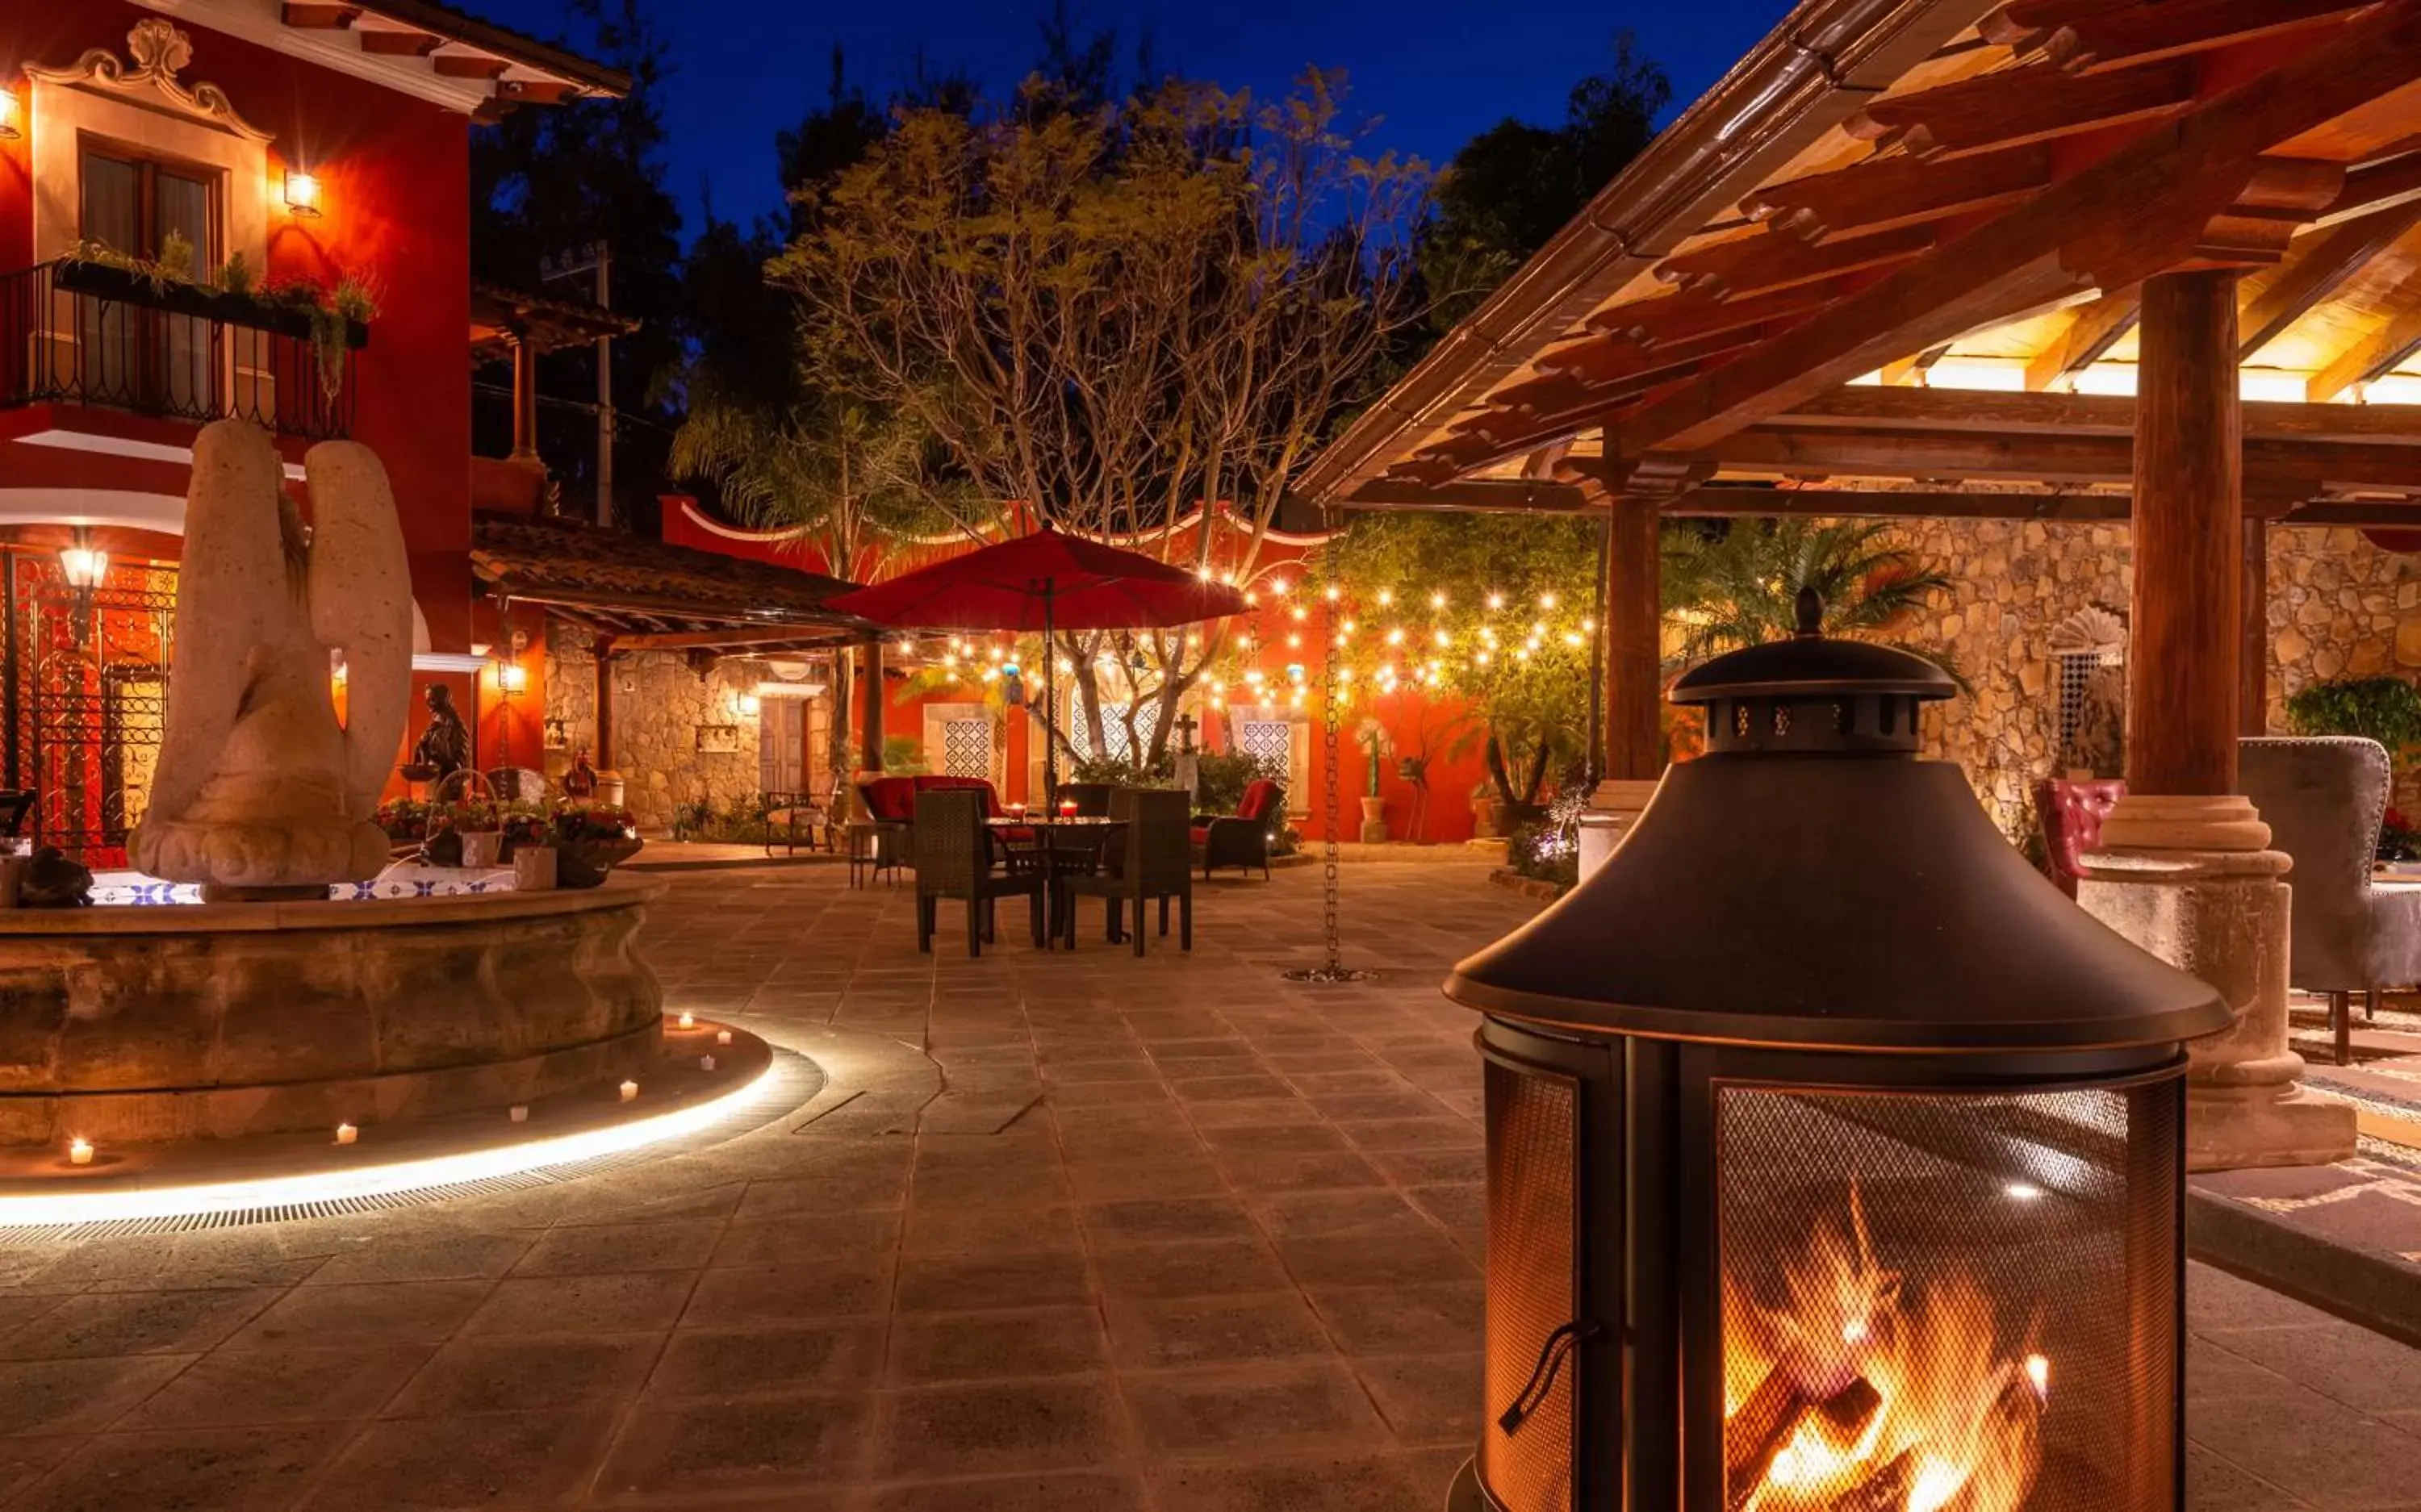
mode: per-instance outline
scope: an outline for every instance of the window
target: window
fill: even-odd
[[[82,239],[132,257],[156,260],[178,240],[191,249],[191,270],[205,277],[221,262],[217,210],[219,177],[217,171],[172,160],[148,157],[88,138],[80,155],[79,223]],[[211,348],[211,326],[205,320],[104,302],[79,301],[78,334],[87,392],[99,399],[143,409],[195,415],[217,413],[216,356]]]

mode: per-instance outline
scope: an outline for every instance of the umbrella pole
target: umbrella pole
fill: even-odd
[[[1045,745],[1045,814],[1054,816],[1057,813],[1054,727],[1057,711],[1055,696],[1055,628],[1054,615],[1054,586],[1052,579],[1045,579],[1043,585],[1045,618],[1045,639],[1046,705],[1042,729]]]

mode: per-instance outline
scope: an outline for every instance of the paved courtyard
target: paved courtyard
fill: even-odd
[[[1295,989],[1276,974],[1320,958],[1318,869],[1206,890],[1193,958],[1106,947],[1091,921],[1074,957],[1025,947],[1019,905],[1004,905],[1002,946],[974,961],[949,919],[930,959],[914,953],[910,893],[846,890],[836,866],[677,873],[646,934],[672,1009],[734,1020],[825,1065],[832,1083],[804,1111],[721,1144],[583,1179],[420,1207],[175,1235],[0,1245],[0,1506],[52,1509],[636,1506],[860,1512],[1391,1512],[1433,1509],[1477,1430],[1479,1130],[1469,1018],[1435,991],[1449,960],[1519,922],[1532,906],[1487,886],[1476,866],[1367,865],[1346,869],[1348,960],[1387,970],[1378,985]],[[2190,1285],[2194,1506],[2206,1512],[2421,1508],[2421,1354],[2199,1266]]]

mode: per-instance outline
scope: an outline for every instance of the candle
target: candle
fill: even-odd
[[[70,1149],[70,1160],[72,1164],[81,1166],[90,1164],[94,1155],[94,1147],[90,1142],[81,1137],[71,1139]]]
[[[1077,803],[1072,800],[1063,800],[1059,805],[1059,812],[1062,817],[1074,817],[1077,811]]]
[[[678,1027],[683,1030],[693,1029],[695,1025],[695,1020],[693,1012],[686,1010],[679,1013],[677,1021]]]
[[[626,1080],[619,1084],[620,1099],[627,1102],[635,1099],[639,1092],[639,1086],[635,1081]]]
[[[340,1146],[349,1146],[356,1143],[358,1135],[358,1128],[349,1123],[341,1123],[336,1127],[335,1142]]]
[[[733,1042],[733,1037],[732,1032],[726,1029],[718,1032],[716,1038],[717,1044],[721,1046],[730,1046]]]
[[[512,1105],[508,1112],[508,1117],[510,1121],[519,1123],[527,1122],[529,1110],[526,1105]]]
[[[711,1053],[700,1056],[699,1066],[702,1070],[711,1071],[714,1070],[716,1067],[716,1059]]]

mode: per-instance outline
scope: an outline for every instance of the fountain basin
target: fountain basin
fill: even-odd
[[[588,1082],[613,1081],[652,1061],[661,1037],[661,988],[631,946],[646,902],[661,895],[664,883],[617,876],[595,889],[324,902],[234,903],[0,912],[0,1145],[62,1143],[70,1137],[119,1143],[227,1137],[413,1118],[534,1100]]]

